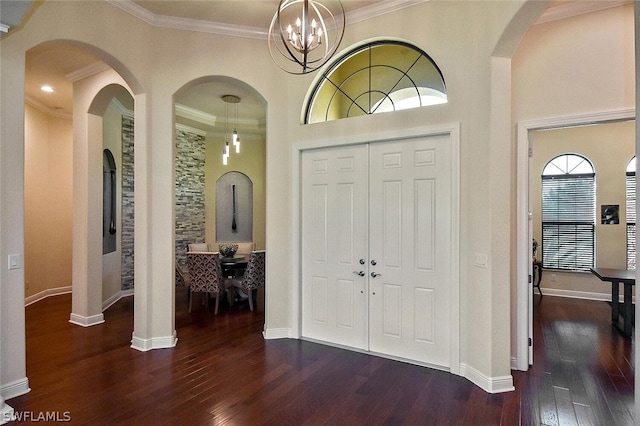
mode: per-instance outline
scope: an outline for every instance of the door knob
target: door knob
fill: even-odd
[[[375,266],[377,264],[376,260],[371,260],[371,265]]]
[[[377,278],[375,277],[379,276],[383,274],[379,274],[375,272],[371,272],[371,274],[370,274],[372,278]]]
[[[365,259],[360,259],[359,262],[362,266],[363,265],[366,263]]]
[[[353,271],[353,273],[361,277],[365,276],[365,272],[363,271]]]

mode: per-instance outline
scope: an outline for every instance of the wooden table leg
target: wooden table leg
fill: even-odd
[[[624,283],[624,326],[623,333],[627,336],[632,336],[633,316],[632,291],[632,284],[628,283]]]
[[[612,322],[617,323],[619,319],[619,282],[617,281],[612,281]]]

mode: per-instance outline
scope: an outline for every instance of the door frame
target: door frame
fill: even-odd
[[[349,136],[344,136],[297,143],[292,146],[291,157],[291,174],[293,182],[292,207],[293,231],[291,235],[292,259],[290,304],[291,326],[287,337],[301,339],[302,321],[301,309],[302,299],[301,283],[302,285],[301,250],[302,246],[301,199],[302,188],[301,173],[302,152],[306,150],[354,145],[367,143],[371,144],[409,139],[444,135],[448,136],[451,142],[451,183],[452,191],[451,204],[452,218],[451,241],[451,302],[449,319],[451,324],[450,339],[450,373],[461,375],[460,359],[460,252],[460,122],[449,123]]]
[[[516,345],[516,353],[515,364],[511,367],[523,371],[527,371],[529,366],[533,364],[533,336],[528,335],[532,327],[532,292],[530,288],[529,277],[531,265],[531,248],[532,231],[529,225],[530,219],[529,201],[530,197],[529,154],[530,143],[529,138],[529,131],[598,124],[635,119],[635,108],[626,109],[570,116],[559,117],[517,122],[517,159],[516,232]],[[531,351],[529,347],[529,338],[531,338]]]

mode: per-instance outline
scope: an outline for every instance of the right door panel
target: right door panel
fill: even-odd
[[[370,230],[370,303],[369,346],[372,351],[450,368],[450,338],[449,309],[451,305],[451,246],[452,212],[451,151],[449,135],[430,137],[413,141],[371,144],[370,149],[370,198],[369,202]]]

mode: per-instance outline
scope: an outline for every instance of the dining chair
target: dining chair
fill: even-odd
[[[175,284],[179,287],[190,286],[191,282],[191,277],[188,271],[176,260],[175,265]]]
[[[192,243],[188,244],[188,252],[209,252],[209,244],[207,243]]]
[[[254,297],[254,291],[260,287],[265,285],[265,265],[266,253],[263,249],[259,251],[251,251],[246,270],[241,278],[235,278],[227,279],[227,287],[235,287],[240,289],[248,295],[250,310],[253,311],[254,307],[253,301]]]
[[[221,295],[227,288],[225,279],[223,277],[220,262],[220,257],[218,252],[187,252],[187,265],[191,280],[189,295],[189,313],[191,312],[192,302],[192,293],[199,292],[207,294],[214,293],[216,300],[214,314],[217,315]]]

